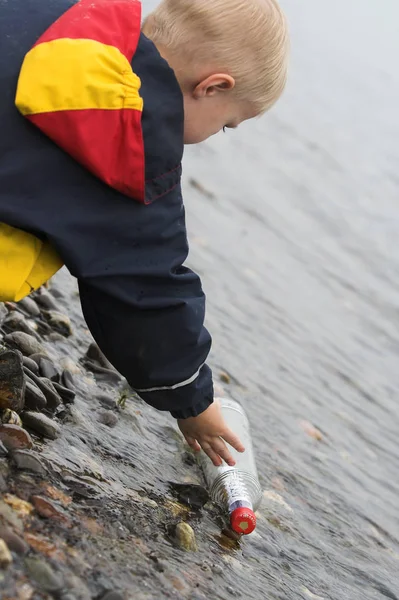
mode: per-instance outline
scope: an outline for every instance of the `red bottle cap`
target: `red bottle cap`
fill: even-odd
[[[256,515],[251,509],[243,507],[239,507],[232,512],[230,516],[230,523],[233,530],[237,533],[246,535],[254,531],[256,524]]]

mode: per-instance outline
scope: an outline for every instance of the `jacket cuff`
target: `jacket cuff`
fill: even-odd
[[[184,419],[197,416],[206,410],[213,402],[213,393],[203,398],[200,402],[199,401],[196,405],[179,410],[175,411],[170,411],[172,416],[177,419]]]

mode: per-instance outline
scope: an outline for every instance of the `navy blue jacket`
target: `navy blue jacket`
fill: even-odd
[[[72,274],[78,279],[83,313],[94,338],[107,357],[145,401],[160,410],[170,411],[177,419],[195,416],[204,411],[214,399],[211,372],[205,364],[211,345],[210,335],[204,327],[205,299],[198,276],[184,266],[188,251],[184,212],[180,183],[184,117],[182,94],[173,72],[152,43],[142,34],[132,64],[142,83],[140,92],[144,102],[142,121],[145,152],[145,174],[148,181],[147,199],[160,198],[147,205],[136,202],[108,186],[91,174],[22,117],[15,107],[15,95],[18,77],[23,59],[37,39],[73,2],[69,0],[14,0],[0,3],[0,222],[19,228],[51,242]]]

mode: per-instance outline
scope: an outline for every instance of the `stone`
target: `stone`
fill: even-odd
[[[98,420],[99,420],[99,422],[112,428],[116,426],[118,419],[117,415],[113,412],[108,410],[105,410],[100,412]]]
[[[32,430],[46,438],[52,439],[56,439],[59,435],[61,431],[60,427],[57,423],[47,416],[41,413],[29,411],[22,413],[22,420],[24,424],[28,429]]]
[[[25,408],[36,410],[40,410],[44,409],[47,405],[47,401],[43,393],[35,384],[31,379],[27,377],[26,379],[25,396]]]
[[[6,308],[3,303],[0,303],[0,325],[1,327],[5,319],[8,314],[8,312]]]
[[[56,302],[52,295],[48,292],[42,288],[41,288],[40,292],[36,293],[35,296],[35,301],[42,307],[48,310],[56,310],[58,307]]]
[[[117,404],[116,400],[105,394],[99,394],[95,397],[103,407],[109,409],[116,409],[117,405]]]
[[[36,455],[31,452],[27,450],[18,450],[13,452],[13,458],[16,464],[17,468],[24,470],[28,470],[36,473],[43,476],[46,475],[46,470],[44,466],[40,460]]]
[[[35,317],[40,315],[40,310],[37,304],[34,299],[28,296],[18,302],[18,306],[24,310],[26,312]]]
[[[55,389],[65,403],[69,404],[73,402],[75,398],[76,394],[75,391],[67,387],[65,387],[55,382],[54,381],[53,385]]]
[[[24,355],[23,360],[23,365],[35,374],[38,374],[39,372],[39,368],[37,363],[30,357],[25,357]]]
[[[122,377],[116,370],[103,367],[92,360],[86,359],[85,361],[85,365],[87,369],[98,375],[102,375],[105,377],[102,379],[115,383],[119,383]]]
[[[0,458],[6,457],[8,455],[8,451],[6,447],[4,445],[0,439]],[[0,474],[0,483],[1,481],[2,476]],[[1,490],[1,484],[0,486],[0,492]]]
[[[201,509],[209,500],[209,494],[205,488],[199,485],[193,484],[183,484],[170,482],[169,485],[170,488],[175,497],[182,503],[196,510]]]
[[[49,358],[45,357],[40,357],[39,362],[40,375],[50,380],[58,381],[59,377],[59,373],[53,363]]]
[[[64,357],[60,359],[59,363],[62,368],[67,371],[75,375],[79,374],[82,370],[68,357]],[[64,385],[66,385],[65,383],[64,381]]]
[[[16,350],[9,350],[0,354],[0,409],[11,409],[19,413],[23,409],[24,403],[25,382],[23,370],[22,354]]]
[[[43,311],[43,314],[47,321],[50,326],[56,332],[60,334],[65,337],[68,337],[72,335],[72,328],[70,318],[56,311],[51,310],[49,311]]]
[[[73,376],[70,370],[64,369],[61,375],[61,381],[60,383],[65,387],[72,391],[75,391],[75,386]]]
[[[39,353],[35,353],[31,355],[30,354],[29,359],[35,362],[37,366],[37,371],[38,372],[40,361],[43,358],[47,359],[48,358],[49,358],[47,354]],[[34,371],[31,369],[33,371],[36,375],[36,371]]]
[[[183,550],[188,551],[197,551],[198,548],[194,532],[190,525],[185,522],[181,522],[176,525],[175,533],[178,544]]]
[[[0,420],[0,424],[10,424],[17,425],[22,428],[22,422],[18,414],[10,409],[5,409],[1,414]]]
[[[18,332],[11,333],[5,336],[5,342],[12,347],[17,349],[21,351],[25,356],[29,356],[36,353],[47,354],[43,346],[33,336],[23,332],[18,331]]]
[[[101,597],[101,600],[125,600],[124,596],[119,592],[115,591],[110,591],[105,594],[105,595]]]
[[[35,322],[30,322],[19,312],[15,311],[10,313],[4,322],[3,326],[4,330],[8,333],[13,332],[23,332],[32,336],[36,339],[40,341],[40,338],[36,331],[37,326]]]
[[[46,405],[50,410],[54,410],[58,407],[61,402],[61,398],[54,387],[53,383],[48,379],[39,377],[25,368],[25,373],[33,383],[37,386],[44,396],[46,400]]]
[[[66,521],[66,517],[62,511],[53,503],[48,499],[38,495],[34,495],[36,496],[32,496],[31,500],[35,508],[39,515],[45,518],[51,518],[62,521]]]
[[[231,380],[231,379],[228,373],[224,372],[220,372],[219,376],[221,381],[224,383],[229,384],[230,384]]]
[[[58,592],[63,586],[63,580],[62,576],[54,571],[51,566],[41,559],[35,558],[28,558],[24,560],[26,568],[31,578],[35,580],[41,590],[48,592]]]
[[[87,358],[98,363],[103,367],[107,369],[114,370],[114,368],[105,356],[97,345],[97,344],[93,342],[90,345],[86,353]]]
[[[9,527],[0,524],[0,536],[6,543],[9,549],[19,555],[25,555],[29,551],[29,547],[27,543]]]
[[[13,451],[19,449],[28,449],[33,447],[33,442],[28,432],[16,425],[10,424],[2,424],[0,427],[0,440],[8,451]]]
[[[1,568],[6,569],[12,562],[12,556],[8,547],[6,543],[3,539],[0,538],[0,566]]]

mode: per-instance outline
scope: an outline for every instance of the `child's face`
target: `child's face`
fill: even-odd
[[[191,144],[198,143],[221,131],[224,127],[234,128],[247,119],[254,118],[256,114],[250,104],[242,101],[238,102],[232,93],[235,83],[233,78],[225,74],[216,74],[208,77],[199,83],[193,90],[183,91],[185,116],[184,129],[184,144]]]

